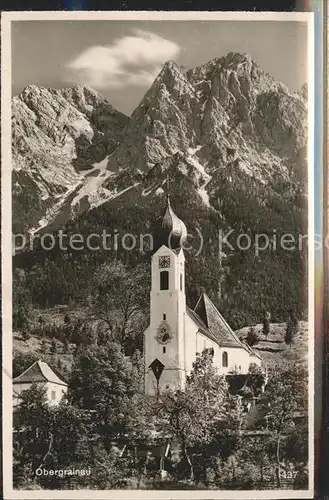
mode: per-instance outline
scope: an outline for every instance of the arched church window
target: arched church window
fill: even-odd
[[[228,354],[225,350],[222,355],[222,363],[223,367],[228,367]]]
[[[160,274],[160,290],[168,290],[169,288],[169,272],[167,271],[161,271]]]
[[[180,288],[181,292],[183,288],[183,276],[181,272],[180,274]]]

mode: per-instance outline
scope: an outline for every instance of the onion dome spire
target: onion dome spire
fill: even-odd
[[[173,250],[176,250],[182,248],[186,240],[187,236],[187,230],[185,225],[183,221],[176,215],[171,206],[170,200],[169,189],[169,178],[167,178],[167,198],[165,211],[163,217],[159,221],[158,237],[157,248],[163,245],[165,245]]]

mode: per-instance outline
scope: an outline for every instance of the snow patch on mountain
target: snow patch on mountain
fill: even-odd
[[[73,209],[79,204],[82,199],[86,198],[92,208],[98,205],[100,200],[108,199],[111,195],[111,192],[104,187],[103,185],[108,178],[114,173],[108,170],[107,171],[107,166],[109,155],[107,155],[102,161],[93,164],[93,168],[83,174],[86,179],[84,184],[81,189],[71,202],[71,205]]]
[[[200,150],[203,146],[202,145],[198,145],[195,147],[189,147],[187,150],[188,154],[192,156]]]
[[[137,182],[132,185],[120,191],[113,194],[112,193],[111,200],[117,198],[127,192],[136,187],[140,185],[140,182]]]
[[[211,179],[211,176],[206,172],[204,166],[195,158],[190,156],[188,157],[187,157],[186,161],[194,167],[197,171],[200,177],[198,178],[201,178],[205,184],[208,184]]]
[[[189,156],[186,161],[195,168],[197,172],[196,179],[198,186],[197,191],[200,196],[205,204],[210,207],[209,195],[208,194],[206,188],[213,177],[206,172],[204,167],[196,158]],[[200,148],[196,149],[197,152]]]
[[[36,234],[49,225],[55,218],[55,217],[59,215],[66,202],[68,197],[73,194],[82,183],[82,181],[78,181],[80,182],[68,189],[65,194],[65,197],[60,197],[58,201],[49,209],[47,210],[45,215],[38,222],[37,226],[30,229],[29,232],[32,235]]]

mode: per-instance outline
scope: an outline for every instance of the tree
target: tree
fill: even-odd
[[[19,405],[15,407],[13,415],[14,433],[13,432],[14,450],[14,466],[13,470],[14,476],[14,484],[29,481],[35,477],[35,470],[44,463],[50,448],[52,439],[49,431],[50,417],[50,412],[46,398],[46,389],[34,384],[29,388],[21,393]]]
[[[63,403],[51,409],[52,413],[51,430],[54,437],[51,453],[48,463],[48,467],[56,469],[75,468],[87,470],[92,469],[92,475],[75,478],[74,488],[104,488],[115,487],[115,481],[111,481],[111,469],[107,469],[112,466],[115,473],[113,460],[110,460],[105,450],[100,437],[97,418],[95,418],[95,412],[87,410],[80,409],[72,405]],[[70,489],[70,478],[66,479],[60,478],[45,478],[48,482],[47,487],[53,489]]]
[[[122,435],[126,432],[127,422],[123,409],[138,393],[140,381],[129,358],[124,355],[117,343],[109,343],[104,346],[91,349],[87,348],[81,349],[75,360],[69,382],[68,398],[71,403],[84,410],[95,410],[107,448],[112,439]]]
[[[36,361],[38,360],[38,358],[36,354],[30,353],[23,353],[15,354],[14,352],[13,361],[13,376],[14,378],[21,374],[22,373],[28,368]]]
[[[71,319],[69,314],[67,312],[64,317],[64,322],[65,324],[69,324],[71,323]]]
[[[63,368],[63,364],[61,359],[59,358],[58,357],[57,364],[57,368],[59,372],[62,372]]]
[[[41,342],[40,349],[41,353],[45,354],[46,353],[47,353],[48,348],[48,344],[46,340],[44,339],[43,338]]]
[[[149,277],[149,269],[142,265],[138,265],[134,268],[130,269],[126,267],[119,261],[114,262],[100,266],[94,274],[93,287],[93,291],[90,305],[91,311],[90,320],[101,320],[107,324],[113,341],[117,341],[124,345],[129,338],[129,344],[133,338],[141,334],[146,326],[145,318],[147,317],[147,313],[149,302],[149,292],[150,288]]]
[[[31,303],[31,297],[30,293],[26,284],[26,274],[24,270],[18,268],[14,271],[13,278],[13,328],[18,330],[22,329],[28,325],[31,319],[32,312]]]
[[[122,421],[121,425],[124,429],[125,437],[126,442],[131,445],[140,445],[144,446],[153,442],[155,430],[156,430],[156,421],[154,409],[154,401],[143,393],[135,393],[132,397],[123,399],[119,416]]]
[[[64,353],[69,354],[70,350],[70,347],[68,339],[65,337],[63,341],[63,347]]]
[[[308,440],[307,425],[308,401],[308,376],[307,371],[303,365],[294,365],[285,371],[278,371],[272,374],[260,404],[262,411],[266,416],[267,427],[269,432],[268,446],[270,446],[272,458],[274,458],[276,465],[276,475],[277,487],[281,488],[281,475],[282,459],[293,458],[296,466],[306,465],[308,460],[307,445]],[[291,446],[289,450],[292,436],[295,444],[296,454],[291,457]]]
[[[271,316],[270,312],[266,312],[263,319],[263,334],[267,341],[268,336],[270,332],[270,322]]]
[[[45,324],[45,320],[43,316],[41,315],[39,315],[38,320],[38,322],[41,328],[43,328],[44,324]]]
[[[298,330],[298,321],[297,317],[293,311],[292,311],[287,322],[285,334],[285,343],[291,347],[296,336],[297,336]]]
[[[25,323],[22,328],[22,339],[25,341],[29,340],[31,336],[30,327],[31,326],[27,323]]]
[[[218,471],[216,481],[216,486],[225,489],[243,489],[248,490],[265,489],[264,486],[268,485],[267,477],[272,467],[272,463],[269,457],[265,441],[262,435],[250,437],[245,436],[240,439],[239,444],[233,456],[232,454],[227,461],[222,461],[221,466]]]
[[[213,430],[216,425],[226,419],[226,409],[227,385],[224,377],[218,374],[216,368],[212,362],[212,356],[208,351],[204,351],[195,361],[191,375],[187,379],[185,391],[178,391],[174,392],[169,390],[160,396],[160,413],[163,419],[163,432],[166,436],[176,440],[180,443],[182,454],[189,470],[189,478],[192,482],[195,477],[195,465],[193,456],[205,446],[213,441]]]
[[[71,476],[65,477],[36,475],[36,469],[44,467],[50,469],[92,469],[92,475],[76,477],[74,481],[74,488],[101,488],[105,489],[123,487],[128,473],[125,461],[111,453],[106,452],[100,438],[97,419],[92,411],[83,410],[71,405],[61,403],[57,406],[48,406],[45,396],[45,392],[41,387],[33,386],[22,394],[22,401],[14,411],[14,486],[21,489],[37,489],[41,487],[47,489],[71,489]]]
[[[289,319],[286,326],[285,337],[284,336],[285,343],[291,347],[294,339],[294,326],[291,320],[292,319]]]
[[[294,311],[292,311],[290,315],[290,317],[293,327],[297,334],[298,326],[298,318]]]
[[[53,354],[56,354],[58,349],[57,348],[57,342],[55,338],[53,338],[51,344],[50,352]]]
[[[246,338],[247,344],[251,347],[259,342],[259,337],[256,331],[255,327],[250,327],[250,330],[249,328],[247,336]]]
[[[253,396],[258,396],[261,394],[264,387],[265,381],[265,374],[262,368],[257,365],[258,364],[252,363],[251,363],[248,370],[247,383],[246,385],[251,389]]]

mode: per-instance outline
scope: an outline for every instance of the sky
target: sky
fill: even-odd
[[[290,90],[298,90],[307,79],[307,26],[305,22],[289,21],[95,21],[58,21],[12,21],[12,92],[15,96],[30,84],[59,88],[77,85],[88,85],[106,96],[114,107],[129,116],[143,97],[166,60],[172,60],[188,69],[205,63],[215,57],[225,56],[229,52],[247,53],[259,64],[262,69],[272,74],[275,79],[287,85]]]

